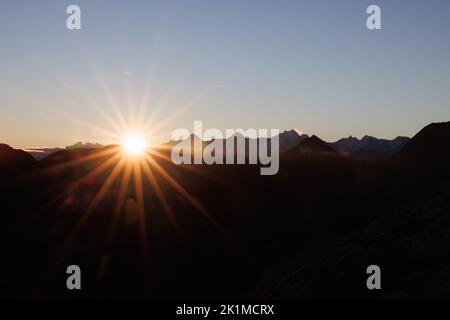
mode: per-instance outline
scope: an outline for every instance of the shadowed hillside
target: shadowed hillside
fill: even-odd
[[[9,146],[5,144],[0,144],[0,173],[4,173],[11,170],[29,167],[31,165],[35,162],[34,158],[26,152],[22,150],[13,149]]]

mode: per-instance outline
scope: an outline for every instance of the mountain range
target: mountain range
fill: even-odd
[[[363,160],[367,160],[372,161],[389,159],[392,155],[396,153],[409,141],[409,137],[403,137],[399,136],[392,140],[381,139],[367,135],[360,139],[350,136],[351,137],[341,139],[335,142],[324,142],[334,150],[346,155]],[[314,140],[321,139],[314,135],[310,136],[302,133],[295,129],[279,133],[279,149],[282,154],[300,145],[301,142],[310,138]],[[41,160],[58,151],[64,148],[30,148],[25,150],[37,160]],[[99,149],[105,146],[101,144],[88,142],[78,142],[65,148],[66,150],[81,149]],[[174,145],[174,141],[164,144],[167,146]],[[203,140],[202,144],[204,148],[209,143]],[[201,138],[195,137],[191,141],[198,140]],[[246,139],[248,144],[248,137]],[[235,136],[239,135],[238,132]]]
[[[40,161],[61,150],[88,149],[99,149],[104,147],[105,146],[101,144],[88,142],[85,143],[81,142],[81,141],[69,146],[64,147],[66,148],[55,147],[51,148],[45,147],[38,147],[28,148],[23,151],[25,151],[31,155],[37,160]]]
[[[338,151],[348,153],[358,157],[367,159],[384,160],[388,159],[394,154],[401,150],[404,145],[411,139],[411,138],[399,136],[392,140],[380,139],[366,135],[361,139],[359,139],[351,136],[347,138],[344,138],[329,144],[332,148]]]
[[[17,297],[77,297],[65,288],[67,264],[82,265],[92,276],[85,280],[83,293],[86,297],[99,298],[135,297],[184,299],[191,298],[228,298],[285,299],[326,297],[369,299],[391,297],[425,298],[431,296],[444,298],[450,295],[449,269],[450,225],[450,122],[431,124],[421,130],[387,161],[364,161],[335,149],[317,136],[305,137],[280,155],[280,170],[276,176],[260,176],[257,166],[219,165],[178,166],[166,160],[170,150],[161,149],[162,157],[154,157],[148,176],[143,173],[143,180],[129,172],[129,189],[126,182],[126,170],[109,180],[115,169],[111,154],[99,149],[62,149],[42,161],[37,161],[23,151],[0,144],[0,202],[3,214],[0,229],[0,246],[3,256],[0,272],[10,275],[2,280],[2,295]],[[368,291],[366,285],[366,267],[372,264],[381,265],[383,290]],[[138,214],[136,199],[143,198],[145,215]],[[33,273],[29,273],[29,261],[39,261]],[[303,135],[290,132],[291,141]]]

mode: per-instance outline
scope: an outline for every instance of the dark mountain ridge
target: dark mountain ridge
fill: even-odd
[[[3,171],[14,170],[16,169],[29,167],[35,163],[35,159],[31,155],[24,151],[19,149],[15,149],[5,144],[0,144],[0,174],[2,170]]]
[[[431,163],[435,165],[439,164],[442,165],[448,165],[448,161],[450,160],[450,149],[448,146],[450,142],[450,122],[442,122],[440,123],[432,123],[421,130],[403,147],[399,153],[394,156],[394,160],[402,162],[403,161],[411,163]]]

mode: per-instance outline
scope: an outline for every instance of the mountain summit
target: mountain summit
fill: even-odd
[[[292,155],[332,155],[337,154],[337,151],[332,148],[324,141],[315,135],[301,141],[298,145],[287,152],[287,154]]]
[[[293,148],[306,139],[310,138],[307,134],[303,134],[299,133],[299,131],[295,129],[294,129],[287,131],[282,132],[284,133],[279,134],[279,140],[280,152],[284,152],[289,150]]]

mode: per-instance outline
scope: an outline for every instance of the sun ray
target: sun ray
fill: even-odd
[[[95,153],[75,159],[58,164],[51,166],[51,168],[55,169],[64,169],[68,167],[81,164],[88,161],[95,160],[100,158],[109,156],[115,153],[117,154],[113,156],[113,157],[107,160],[109,164],[109,162],[113,162],[117,160],[118,147],[114,147],[112,148],[104,149],[100,151],[96,151]]]
[[[106,246],[104,255],[101,258],[100,265],[98,273],[98,279],[101,280],[103,279],[107,270],[109,257],[111,256],[112,248],[113,248],[115,235],[119,224],[120,218],[120,214],[122,210],[128,191],[129,184],[132,172],[132,166],[129,161],[125,166],[125,168],[122,176],[121,183],[116,204],[114,208],[110,226],[106,238]]]
[[[124,76],[125,87],[127,102],[128,115],[129,123],[133,124],[137,124],[136,115],[135,104],[132,90],[131,77],[132,76],[126,76],[125,78]]]
[[[194,166],[186,165],[180,165],[177,167],[179,167],[187,171],[192,172],[200,176],[218,184],[230,187],[232,183],[229,183],[222,179],[219,179],[217,176],[209,174],[204,170],[202,170]],[[151,155],[155,156],[169,163],[173,163],[171,158],[155,149],[149,149],[148,153]],[[169,147],[165,147],[165,150],[171,150],[171,148]]]
[[[181,185],[161,166],[153,159],[147,154],[145,158],[149,163],[167,182],[187,200],[199,212],[200,212],[205,219],[224,236],[224,238],[231,243],[237,245],[235,240],[225,231],[215,219],[211,216],[203,205],[195,198]]]
[[[49,208],[54,208],[63,209],[68,207],[69,205],[66,200],[76,188],[81,181],[89,176],[97,174],[108,168],[103,162],[101,171],[98,167],[96,173],[92,172],[74,182],[66,189],[62,191],[57,187],[56,188],[43,188],[41,197],[46,198],[51,198],[48,202],[39,207],[35,208],[29,215],[29,219],[39,219],[41,213],[48,212]],[[36,173],[24,175],[22,179],[33,179],[38,175],[47,175],[51,172],[55,172],[54,170],[58,171],[87,161],[93,160],[110,155],[115,150],[103,150],[96,153],[76,159],[55,165],[52,165],[48,168],[37,171]],[[108,166],[110,166],[117,162],[117,156],[108,160]],[[50,227],[50,233],[56,225]]]
[[[107,178],[90,205],[87,210],[88,215],[97,207],[100,202],[104,197],[115,180],[120,173],[125,163],[125,159],[121,158]]]
[[[115,98],[110,89],[106,83],[106,81],[102,75],[99,71],[95,64],[91,61],[91,65],[92,65],[94,71],[94,75],[96,79],[100,85],[107,100],[110,105],[113,109],[118,120],[121,125],[122,126],[128,129],[128,125],[126,120]]]
[[[128,129],[128,125],[126,120],[114,96],[105,79],[97,66],[93,57],[89,52],[89,50],[84,43],[81,43],[81,50],[83,53],[85,58],[92,69],[92,73],[95,79],[98,83],[103,91],[103,93],[108,103],[112,108],[119,123],[123,128]]]
[[[136,199],[138,211],[138,218],[139,222],[138,224],[141,243],[141,249],[144,261],[144,273],[148,282],[150,281],[149,277],[150,269],[150,262],[148,245],[147,230],[147,224],[146,220],[145,211],[142,179],[141,166],[140,161],[135,161],[133,164],[133,169],[135,185]]]
[[[184,237],[180,228],[176,220],[176,218],[171,207],[166,198],[149,165],[145,159],[141,159],[141,165],[143,169],[144,173],[151,185],[157,197],[161,203],[164,211],[175,230],[178,234],[180,238],[184,240]]]
[[[99,106],[96,102],[91,102],[90,105],[92,105],[101,116],[116,130],[117,134],[121,135],[122,134],[126,131],[126,127],[121,127],[110,115],[106,113],[104,109]]]
[[[187,110],[187,106],[183,108],[179,108],[168,116],[163,119],[156,124],[155,124],[153,119],[149,117],[143,126],[144,130],[148,131],[152,135],[162,129],[168,123],[174,118]]]
[[[78,184],[89,179],[99,175],[109,168],[110,167],[117,163],[121,156],[118,152],[117,154],[116,154],[99,165],[93,170],[91,171],[81,178],[75,181],[75,184]]]
[[[166,117],[155,126],[154,126],[153,122],[153,118],[150,116],[147,120],[143,126],[145,130],[150,130],[150,132],[157,132],[163,128],[166,124],[176,116],[177,116],[181,113],[184,112],[199,102],[211,92],[216,87],[212,86],[203,91],[203,92],[197,95],[192,98],[187,103],[183,104],[177,108],[176,107],[176,111],[171,114],[167,117]]]
[[[139,119],[142,119],[138,124],[143,126],[144,128],[148,126],[148,123],[154,123],[155,119],[159,114],[160,110],[164,108],[168,103],[170,98],[173,97],[174,93],[177,90],[178,86],[185,74],[185,72],[181,72],[170,88],[166,91],[156,104],[149,116],[146,118],[144,113],[140,111],[145,111],[145,105],[141,105],[139,115]]]
[[[84,120],[82,120],[73,116],[62,114],[71,120],[82,125],[90,128],[116,141],[120,140],[120,135],[119,133],[115,133],[109,130],[103,128],[99,126]]]
[[[91,98],[81,91],[77,91],[77,94],[85,101],[87,105],[93,107],[108,123],[118,134],[122,134],[126,129],[125,127],[121,127],[119,123],[116,121],[109,115],[106,112],[93,98]]]
[[[159,31],[155,33],[153,48],[153,53],[154,59],[148,68],[146,80],[144,86],[143,92],[139,106],[138,119],[145,119],[145,113],[146,115],[145,109],[148,104],[149,97],[151,92],[152,85],[154,78],[154,70],[156,69],[157,63],[159,59],[159,55],[161,35]]]
[[[96,153],[81,156],[77,158],[62,162],[48,165],[48,166],[34,172],[23,175],[23,179],[32,179],[39,175],[53,175],[64,169],[84,163],[90,161],[105,157],[117,152],[120,149],[116,148],[109,148],[99,151],[94,152]],[[49,194],[53,194],[50,191]]]
[[[69,234],[61,247],[60,253],[57,258],[54,268],[58,268],[72,244],[76,238],[80,230],[92,212],[97,206],[106,194],[108,190],[114,182],[117,177],[120,173],[125,163],[125,161],[122,157],[117,163],[102,185],[100,189],[85,212],[80,216],[76,224]]]
[[[114,209],[114,214],[115,216],[119,215],[123,207],[123,205],[127,195],[129,183],[131,177],[132,171],[132,167],[130,163],[127,163],[124,172],[122,179],[121,184],[119,191],[119,196],[116,202],[116,205]]]
[[[92,171],[91,171],[82,177],[73,182],[69,185],[68,189],[61,192],[56,195],[56,197],[59,201],[76,190],[80,183],[98,175],[99,175],[104,171],[113,165],[118,161],[120,155],[117,154],[103,162],[99,165]],[[97,157],[87,157],[81,161],[76,162],[72,164],[79,164],[84,161],[97,159],[104,156],[110,154],[102,151],[97,154]],[[64,206],[64,202],[59,204],[60,210]]]

